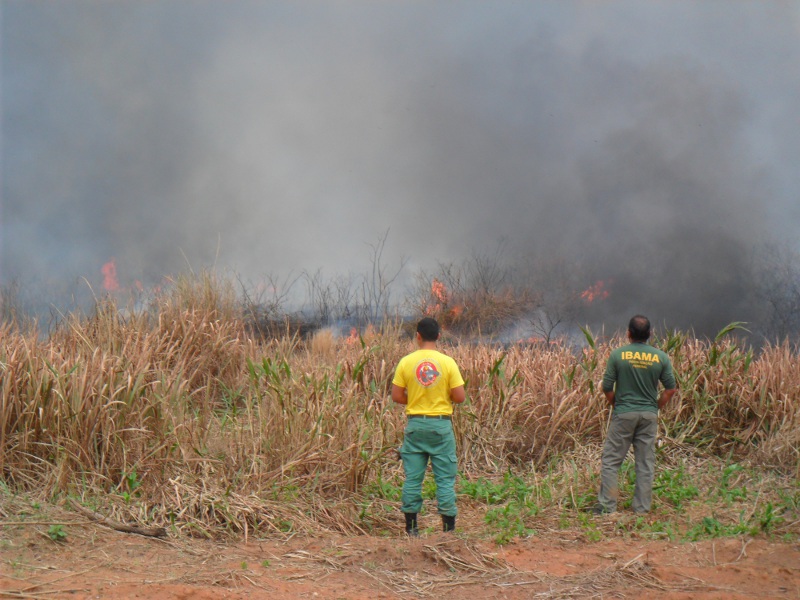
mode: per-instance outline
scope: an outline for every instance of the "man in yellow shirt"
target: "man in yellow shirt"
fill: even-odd
[[[429,459],[432,466],[436,487],[438,510],[442,518],[444,532],[455,530],[456,506],[455,483],[457,472],[457,462],[455,440],[452,425],[453,404],[462,403],[466,397],[463,379],[455,360],[437,350],[440,328],[436,320],[430,317],[421,319],[417,326],[416,339],[419,349],[402,358],[395,371],[391,395],[394,402],[405,405],[408,419],[403,445],[400,450],[405,474],[405,480],[402,493],[402,510],[405,515],[407,533],[412,536],[418,535],[417,516],[422,506],[422,484]]]

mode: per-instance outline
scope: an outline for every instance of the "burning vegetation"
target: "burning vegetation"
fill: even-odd
[[[103,276],[103,287],[106,292],[114,292],[119,291],[120,288],[117,276],[116,260],[112,258],[112,259],[102,265],[101,271]]]
[[[54,496],[68,495],[90,505],[110,507],[123,520],[170,527],[179,535],[224,535],[328,530],[351,534],[394,529],[393,496],[380,493],[403,478],[394,454],[403,432],[403,415],[387,406],[393,366],[409,350],[409,339],[396,324],[353,332],[346,339],[323,329],[305,339],[288,331],[274,337],[253,336],[232,287],[212,278],[178,280],[146,310],[124,314],[110,298],[87,317],[74,316],[47,337],[5,324],[0,386],[0,469],[4,489]],[[598,387],[607,354],[622,340],[594,338],[587,329],[583,351],[558,343],[526,345],[453,344],[453,335],[444,340],[448,351],[463,367],[469,401],[454,417],[460,464],[467,465],[458,487],[465,494],[477,480],[500,480],[511,471],[556,476],[560,465],[582,465],[538,499],[537,511],[524,518],[532,523],[540,512],[564,510],[560,499],[568,497],[575,512],[590,498],[597,483],[594,463],[609,413]],[[787,534],[800,534],[796,492],[789,482],[800,476],[800,357],[788,344],[767,345],[758,353],[738,343],[733,325],[713,340],[700,340],[679,332],[659,332],[653,343],[670,354],[680,379],[680,400],[661,413],[661,463],[668,469],[680,469],[688,461],[735,461],[772,478],[748,510],[756,527],[767,506]],[[439,284],[429,288],[428,306],[454,326],[471,313],[469,298]],[[662,516],[686,524],[679,505],[667,495],[657,497]],[[485,304],[508,315],[517,309],[502,295]]]
[[[610,291],[608,288],[609,284],[604,281],[599,281],[580,293],[580,298],[589,305],[597,301],[607,299],[610,295]]]

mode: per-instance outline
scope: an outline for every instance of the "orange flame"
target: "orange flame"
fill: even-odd
[[[117,277],[117,273],[115,259],[112,258],[102,266],[101,271],[104,277],[104,283],[103,283],[105,290],[111,292],[119,290],[119,283]]]
[[[442,304],[447,304],[448,300],[448,292],[446,286],[442,282],[435,278],[433,278],[431,286],[431,291],[433,296]]]
[[[424,305],[423,310],[425,315],[452,321],[458,321],[465,311],[465,306],[458,304],[449,306],[453,299],[451,294],[445,284],[436,278],[432,278],[430,301]]]
[[[610,292],[606,288],[606,282],[601,280],[597,282],[582,292],[580,296],[585,302],[590,304],[597,300],[602,300],[606,299],[610,296]]]
[[[448,292],[446,286],[436,278],[433,278],[431,285],[431,294],[432,300],[436,303],[427,303],[424,307],[424,314],[434,316],[442,312],[448,301]]]
[[[359,341],[359,335],[357,330],[354,326],[350,331],[350,334],[348,338],[346,338],[346,342],[348,345],[353,344],[354,344]]]

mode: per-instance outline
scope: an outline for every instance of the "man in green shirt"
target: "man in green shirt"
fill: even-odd
[[[613,351],[608,361],[601,387],[612,409],[611,420],[603,449],[601,464],[601,485],[597,503],[593,509],[594,514],[616,512],[618,499],[618,473],[631,445],[634,449],[636,481],[632,508],[635,513],[646,513],[651,509],[652,487],[655,470],[655,446],[658,411],[668,403],[676,391],[676,382],[670,360],[666,353],[648,344],[651,328],[649,320],[641,315],[635,315],[629,322],[627,335],[630,343]],[[665,389],[659,395],[659,381]]]

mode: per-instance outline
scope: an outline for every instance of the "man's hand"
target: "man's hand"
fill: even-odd
[[[455,404],[459,404],[464,402],[466,398],[465,387],[463,385],[451,388],[450,395],[451,401]]]
[[[667,389],[663,390],[658,400],[658,406],[659,410],[663,409],[670,401],[677,390],[677,387],[672,389]]]
[[[407,392],[406,388],[401,387],[395,384],[392,384],[391,398],[394,402],[399,404],[406,405],[407,403]]]

